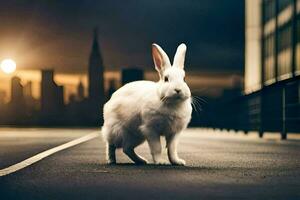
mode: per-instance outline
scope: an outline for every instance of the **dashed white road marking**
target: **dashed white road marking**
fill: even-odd
[[[0,177],[3,176],[10,174],[29,166],[53,154],[63,150],[71,147],[88,141],[97,137],[99,137],[99,131],[96,131],[89,134],[71,141],[53,148],[40,153],[34,156],[22,161],[18,163],[8,167],[0,170]]]

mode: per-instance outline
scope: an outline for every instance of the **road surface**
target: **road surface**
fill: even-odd
[[[135,166],[120,150],[117,154],[118,165],[114,166],[105,165],[105,145],[100,137],[95,137],[76,145],[58,151],[50,155],[43,154],[44,158],[14,172],[0,177],[0,199],[110,199],[300,199],[300,141],[294,140],[282,141],[275,139],[260,139],[255,136],[220,132],[206,129],[188,129],[183,133],[179,146],[179,156],[187,161],[187,166],[158,166],[151,164],[144,166]],[[87,129],[2,129],[0,131],[0,169],[9,168],[13,165],[21,162],[26,159],[74,140],[99,130]],[[138,148],[136,151],[151,161],[150,154],[146,143]]]

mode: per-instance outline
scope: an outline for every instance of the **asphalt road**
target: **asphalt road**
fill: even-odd
[[[188,129],[182,137],[179,146],[179,156],[187,161],[187,166],[158,166],[151,164],[144,166],[136,166],[121,152],[117,152],[117,159],[120,164],[113,166],[105,165],[105,146],[100,136],[89,141],[61,151],[14,173],[0,177],[0,199],[146,199],[300,199],[300,141],[295,140],[289,141],[282,141],[275,139],[259,139],[253,136],[236,135],[201,129]],[[93,131],[84,129],[77,130],[61,129],[0,129],[0,169],[14,164],[48,149],[85,135]],[[151,161],[148,148],[146,144],[138,148],[138,152]]]

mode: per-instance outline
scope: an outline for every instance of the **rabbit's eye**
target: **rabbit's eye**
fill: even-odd
[[[164,81],[167,82],[169,81],[168,77],[166,76],[165,75]]]

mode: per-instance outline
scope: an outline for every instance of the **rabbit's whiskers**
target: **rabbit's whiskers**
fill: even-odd
[[[165,96],[164,95],[161,99],[162,103],[163,102],[165,101],[167,97]]]
[[[198,116],[202,110],[202,104],[207,103],[205,100],[200,97],[196,96],[192,96],[192,100],[191,103],[194,110],[197,114]]]

